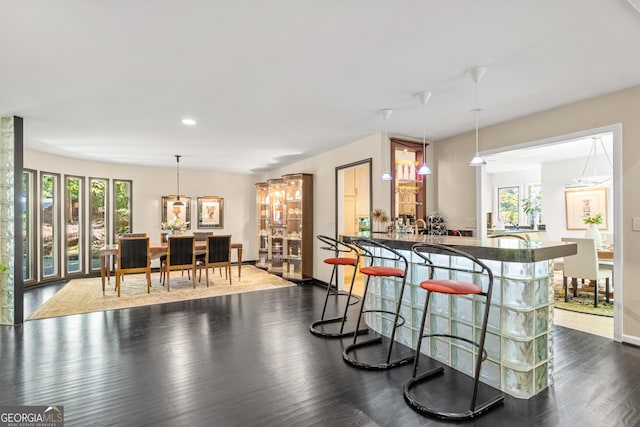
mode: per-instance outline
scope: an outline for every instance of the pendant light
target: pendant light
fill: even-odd
[[[430,98],[432,94],[432,92],[424,91],[417,94],[416,96],[423,106],[423,163],[416,174],[421,175],[427,175],[432,173],[432,170],[427,166],[426,161],[426,105]]]
[[[179,164],[181,155],[175,155],[177,164],[177,199],[173,204],[173,206],[184,206],[184,201],[183,203],[180,199],[180,174],[179,169],[180,171]]]
[[[487,67],[475,67],[468,71],[469,75],[476,84],[476,105],[474,110],[475,114],[475,155],[471,161],[470,160],[469,166],[479,167],[478,166],[486,165],[486,161],[482,159],[479,153],[478,134],[478,116],[480,111],[479,104],[479,83],[482,78],[487,71]]]
[[[600,136],[592,137],[592,144],[584,165],[581,176],[573,180],[573,184],[570,186],[599,186],[604,184],[612,179],[613,165],[611,160],[606,150],[606,148]],[[600,146],[611,170],[611,174],[598,174],[597,167],[598,153],[597,155],[598,145]],[[594,172],[590,175],[587,175],[587,170],[590,162]]]
[[[386,121],[389,119],[392,114],[393,110],[389,109],[385,109],[381,111],[381,112],[385,120],[385,124],[382,144],[383,150],[383,159],[384,171],[380,179],[383,181],[390,181],[393,179],[390,173],[388,168],[389,164],[386,159],[388,150],[387,147],[387,142],[388,142]]]

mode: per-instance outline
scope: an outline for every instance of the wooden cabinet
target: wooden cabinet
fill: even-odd
[[[300,173],[285,175],[280,178],[257,184],[256,189],[257,194],[258,250],[257,266],[290,279],[301,280],[313,277],[313,175]]]

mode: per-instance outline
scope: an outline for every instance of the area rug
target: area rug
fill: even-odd
[[[204,274],[201,282],[196,281],[196,289],[193,289],[192,283],[185,272],[183,277],[180,272],[171,272],[171,289],[170,293],[159,281],[159,273],[152,273],[151,277],[152,285],[151,292],[147,294],[145,274],[126,275],[121,285],[121,295],[119,299],[114,289],[115,281],[111,277],[111,283],[107,283],[105,295],[102,295],[101,278],[88,278],[71,280],[52,297],[26,319],[31,320],[85,313],[126,308],[225,295],[270,289],[296,285],[288,281],[252,266],[242,266],[242,277],[238,279],[236,267],[232,268],[232,284],[216,270],[215,274],[209,273],[209,287],[206,286]]]
[[[562,274],[554,273],[554,307],[558,309],[572,311],[586,314],[603,316],[608,317],[614,317],[614,308],[613,299],[609,304],[605,300],[605,296],[601,294],[598,301],[598,308],[594,307],[594,292],[593,288],[586,287],[583,289],[579,289],[577,297],[573,297],[571,284],[569,282],[569,289],[570,297],[568,302],[564,302],[564,294]]]

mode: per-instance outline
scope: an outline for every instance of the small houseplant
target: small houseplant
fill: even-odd
[[[602,213],[598,213],[594,215],[590,215],[583,218],[583,222],[588,225],[595,224],[595,225],[599,225],[603,223],[603,218]]]
[[[589,226],[585,234],[585,238],[590,238],[594,239],[597,248],[600,248],[602,245],[602,237],[597,225],[603,224],[604,219],[602,213],[598,213],[594,215],[589,215],[583,218],[583,222]]]
[[[383,209],[377,208],[377,209],[372,210],[371,215],[373,222],[378,224],[377,230],[380,231],[380,226],[385,224],[389,222],[390,218],[388,214]]]
[[[522,207],[523,211],[529,219],[531,225],[535,228],[537,225],[537,220],[541,211],[541,194],[537,194],[529,198],[522,199]]]

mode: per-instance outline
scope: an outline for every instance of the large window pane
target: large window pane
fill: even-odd
[[[36,273],[36,247],[34,243],[36,235],[35,230],[35,225],[36,211],[34,208],[36,185],[36,171],[24,169],[23,174],[22,216],[23,222],[23,246],[24,250],[23,259],[23,279],[26,284],[37,280]]]
[[[66,176],[65,181],[65,233],[66,253],[65,266],[67,274],[79,273],[83,271],[83,264],[82,260],[83,246],[82,232],[83,228],[82,213],[83,209],[84,179],[80,177]]]
[[[100,248],[106,244],[107,228],[107,221],[108,203],[107,199],[108,191],[108,179],[90,178],[89,182],[90,188],[90,210],[89,214],[90,224],[91,252],[90,257],[90,267],[92,271],[100,270],[99,255]]]
[[[59,229],[59,202],[58,197],[59,179],[59,175],[43,172],[42,171],[40,180],[41,192],[40,200],[41,218],[41,241],[42,247],[41,252],[42,278],[46,279],[60,276],[59,261],[60,246]]]
[[[507,225],[513,225],[515,226],[519,224],[519,186],[513,186],[511,187],[506,187],[498,188],[499,218]]]
[[[113,194],[114,206],[113,220],[114,226],[114,237],[113,241],[116,241],[116,236],[124,233],[128,233],[132,231],[131,214],[131,196],[132,182],[128,180],[114,180],[114,196]]]

